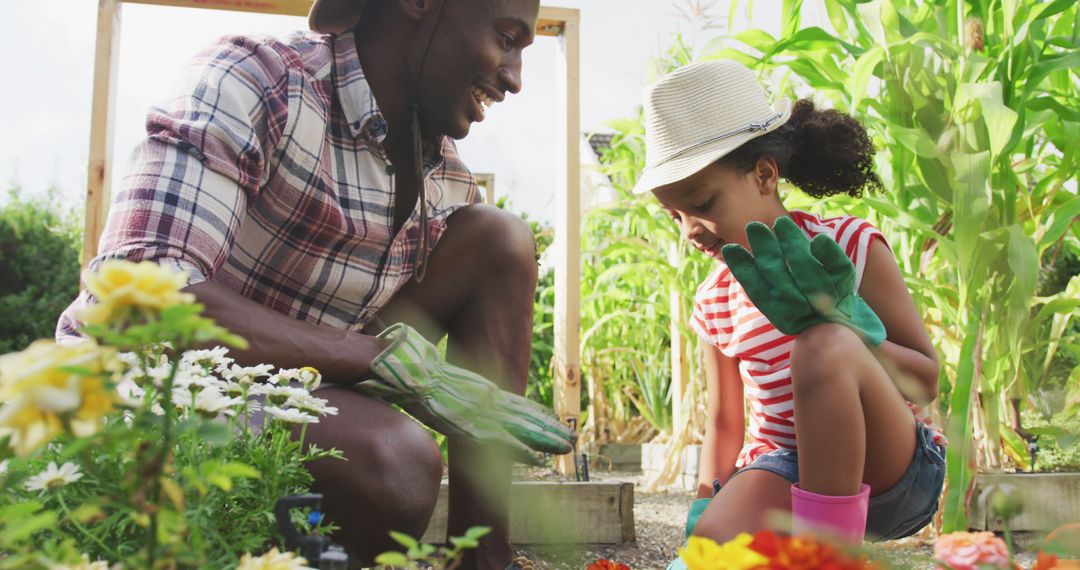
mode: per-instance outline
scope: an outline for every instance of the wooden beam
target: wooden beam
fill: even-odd
[[[121,0],[128,3],[165,6],[260,13],[306,17],[313,0]],[[577,21],[578,10],[554,7],[541,6],[536,29],[537,35],[548,36],[559,36],[566,22],[570,20]]]
[[[687,351],[687,342],[681,331],[682,324],[685,320],[685,314],[683,302],[680,292],[673,288],[670,294],[670,307],[671,381],[672,421],[672,433],[676,434],[685,429],[684,423],[690,421],[691,411],[687,408],[686,395],[689,377],[688,364],[686,359]],[[669,262],[676,275],[682,259],[678,243],[672,243],[669,250]]]
[[[555,412],[561,420],[576,426],[580,415],[581,380],[580,343],[580,278],[581,274],[580,171],[580,111],[579,106],[580,72],[579,49],[579,25],[576,18],[566,18],[556,59],[557,136],[556,223],[555,229],[556,243],[554,336]],[[572,473],[574,468],[573,457],[561,455],[556,462],[557,469],[564,474]]]
[[[477,185],[482,187],[484,191],[484,204],[495,205],[495,194],[494,189],[495,183],[494,179],[495,179],[494,173],[478,173],[474,172],[473,175],[477,183]]]
[[[617,544],[635,541],[636,535],[633,508],[634,488],[632,483],[613,480],[599,480],[586,482],[514,481],[510,495],[510,540],[516,544]],[[447,523],[448,484],[444,479],[430,524],[422,537],[422,541],[431,544],[440,544],[446,541]]]
[[[94,78],[86,197],[82,263],[83,268],[97,255],[98,239],[102,233],[107,215],[110,197],[112,146],[115,114],[115,87],[117,82],[121,12],[120,0],[99,0],[95,52]]]

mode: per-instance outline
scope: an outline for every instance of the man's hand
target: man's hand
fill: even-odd
[[[856,292],[854,266],[835,240],[823,233],[810,240],[790,217],[777,218],[773,231],[760,222],[752,222],[745,227],[752,254],[736,243],[723,246],[724,260],[755,306],[783,333],[795,336],[813,325],[829,322],[842,324],[857,332],[869,345],[878,346],[885,340],[886,332],[882,322]]]
[[[380,334],[379,338],[391,341],[390,346],[372,361],[372,369],[378,378],[364,381],[354,386],[361,393],[399,405],[419,421],[444,435],[502,447],[518,462],[537,465],[537,459],[531,450],[557,454],[570,453],[574,434],[541,405],[526,398],[503,390],[482,376],[445,362],[434,345],[406,324],[395,324]]]

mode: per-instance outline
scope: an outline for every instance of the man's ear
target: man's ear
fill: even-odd
[[[415,21],[421,21],[433,7],[435,0],[393,0],[398,10],[408,18]]]
[[[763,156],[758,159],[753,172],[754,178],[759,188],[759,193],[766,195],[776,193],[778,184],[779,176],[778,167],[774,158],[770,156]]]

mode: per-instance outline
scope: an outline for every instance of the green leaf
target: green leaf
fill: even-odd
[[[958,86],[956,106],[960,107],[964,105],[963,101],[977,101],[981,109],[983,121],[987,129],[989,136],[991,153],[996,157],[1004,151],[1011,137],[1019,116],[1016,112],[1005,105],[1002,98],[1002,85],[999,81],[976,83],[964,83]]]
[[[485,526],[474,526],[467,529],[464,536],[471,539],[478,540],[483,537],[487,535],[491,532],[492,528]]]
[[[409,564],[409,560],[404,553],[394,552],[390,552],[386,552],[379,555],[375,558],[375,562],[380,565],[387,566],[404,567]]]
[[[974,396],[974,388],[977,382],[975,359],[981,359],[981,354],[977,354],[978,341],[981,337],[979,311],[969,316],[962,344],[955,382],[951,395],[948,422],[948,436],[951,444],[947,447],[947,476],[950,483],[944,505],[942,533],[968,529],[967,504],[967,494],[975,478],[971,464],[972,442],[971,408]]]
[[[391,538],[403,546],[410,549],[417,548],[419,544],[417,540],[407,534],[396,531],[390,531]]]
[[[875,68],[879,65],[884,56],[884,49],[879,46],[875,46],[862,54],[856,61],[852,69],[852,73],[849,79],[847,87],[852,100],[851,106],[853,110],[858,110],[859,103],[866,94],[869,79],[873,76]]]
[[[261,478],[261,473],[255,468],[243,463],[237,462],[229,462],[222,465],[218,468],[219,472],[230,477],[257,479]]]
[[[200,441],[212,447],[219,447],[227,444],[233,440],[233,432],[226,424],[219,422],[210,420],[206,420],[201,423],[196,430],[196,435]]]
[[[929,135],[924,129],[918,128],[908,128],[897,125],[890,125],[890,131],[896,138],[899,142],[918,156],[926,158],[937,158],[939,154],[937,146],[931,139]]]
[[[734,35],[734,39],[762,52],[765,53],[777,43],[776,39],[768,33],[760,29],[751,29]]]
[[[1041,252],[1057,242],[1072,226],[1078,216],[1080,216],[1080,196],[1074,196],[1069,201],[1062,205],[1052,209],[1046,219],[1048,226],[1045,232],[1038,242],[1038,250]]]

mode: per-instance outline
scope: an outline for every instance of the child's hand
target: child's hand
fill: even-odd
[[[830,236],[818,235],[810,241],[790,217],[778,218],[773,231],[759,221],[747,224],[746,232],[753,255],[740,245],[730,244],[723,247],[724,260],[757,308],[782,332],[789,335],[796,335],[813,325],[828,322],[840,323],[854,330],[870,345],[878,347],[885,338],[885,329],[879,318],[855,291],[855,268],[838,244]]]

